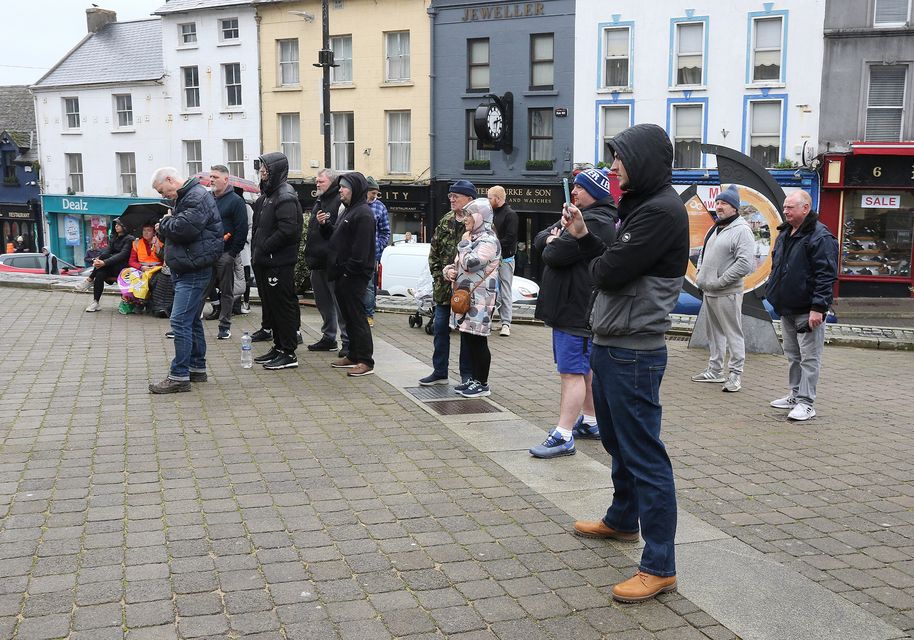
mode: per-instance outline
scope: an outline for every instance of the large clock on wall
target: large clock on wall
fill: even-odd
[[[482,150],[502,150],[509,154],[513,146],[513,95],[509,91],[503,96],[488,94],[489,102],[480,105],[476,108],[474,116],[474,128],[477,139],[477,149]]]

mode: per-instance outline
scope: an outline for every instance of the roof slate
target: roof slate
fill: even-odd
[[[157,15],[166,15],[166,14],[218,8],[242,5],[251,5],[253,0],[167,0],[166,4],[157,9],[153,13]]]
[[[0,86],[0,131],[7,130],[20,147],[28,147],[29,141],[29,132],[36,132],[36,123],[33,97],[29,91],[28,86],[22,85],[13,85],[9,86]],[[20,144],[25,140],[25,145]]]
[[[164,67],[160,17],[135,21],[109,23],[94,34],[90,34],[32,87],[38,88],[90,84],[113,83],[160,79],[164,74]]]

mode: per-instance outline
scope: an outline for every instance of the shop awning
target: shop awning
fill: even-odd
[[[886,155],[909,156],[914,156],[914,142],[852,142],[852,155]]]

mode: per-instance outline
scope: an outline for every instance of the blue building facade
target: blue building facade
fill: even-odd
[[[431,108],[432,186],[429,234],[442,214],[448,210],[447,187],[454,179],[472,180],[483,197],[487,188],[497,184],[506,188],[508,202],[519,214],[519,240],[529,249],[536,233],[557,220],[564,200],[561,179],[572,171],[574,46],[574,0],[546,0],[531,2],[488,2],[477,0],[433,0],[429,10],[432,32],[432,85]],[[506,102],[506,98],[513,102],[501,126],[511,126],[511,141],[502,149],[480,150],[474,120],[477,107]],[[535,275],[539,268],[534,261],[525,275]]]
[[[0,183],[0,253],[16,251],[37,252],[45,242],[39,197],[40,193],[39,182],[38,143],[33,98],[27,86],[21,85],[0,86],[0,172],[2,176]]]

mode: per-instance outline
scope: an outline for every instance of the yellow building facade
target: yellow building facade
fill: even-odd
[[[329,16],[331,43],[337,66],[331,70],[331,167],[342,171],[355,170],[384,182],[402,184],[429,181],[430,55],[429,0],[330,0]],[[312,179],[324,164],[322,114],[322,69],[315,67],[321,45],[321,2],[316,0],[258,5],[261,72],[262,151],[282,150],[290,159],[290,179]]]

